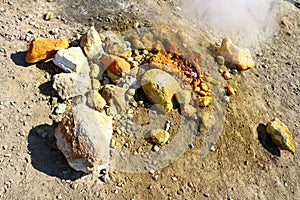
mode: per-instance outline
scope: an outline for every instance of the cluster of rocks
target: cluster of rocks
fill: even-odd
[[[87,33],[81,38],[80,47],[69,47],[65,39],[36,38],[31,43],[26,58],[27,63],[35,63],[55,56],[53,61],[55,65],[61,68],[64,72],[53,76],[53,87],[64,102],[63,106],[55,108],[56,114],[64,114],[55,132],[58,147],[66,157],[70,166],[76,170],[88,173],[98,170],[109,165],[109,148],[113,131],[113,119],[128,110],[130,105],[136,106],[143,105],[143,102],[136,102],[136,90],[140,87],[150,103],[158,106],[162,112],[168,113],[177,107],[182,115],[189,117],[194,116],[197,112],[194,102],[198,102],[200,106],[208,106],[211,100],[211,96],[208,85],[200,74],[200,70],[178,56],[181,52],[176,44],[166,40],[154,39],[154,34],[146,33],[143,37],[135,35],[128,35],[124,38],[110,30],[99,34],[92,26]],[[158,129],[150,133],[150,138],[153,143],[159,146],[166,144],[170,136],[168,130]],[[142,64],[148,64],[144,68]]]

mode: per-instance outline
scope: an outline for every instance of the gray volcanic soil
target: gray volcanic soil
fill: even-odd
[[[147,173],[127,173],[116,170],[109,171],[110,181],[106,183],[100,180],[98,174],[84,175],[72,170],[56,147],[53,132],[56,125],[51,119],[52,105],[56,95],[51,86],[51,75],[61,72],[50,61],[28,66],[25,62],[25,54],[31,39],[35,37],[63,37],[70,38],[85,31],[93,22],[99,30],[110,28],[124,31],[138,20],[141,26],[164,23],[177,28],[181,26],[188,31],[194,29],[184,20],[176,7],[179,3],[175,1],[132,2],[132,6],[117,3],[88,1],[76,3],[72,1],[76,5],[72,7],[70,2],[60,1],[9,1],[5,0],[0,3],[0,41],[2,45],[0,49],[1,58],[0,123],[0,199],[207,199],[208,195],[212,199],[300,199],[300,164],[298,150],[294,155],[285,151],[279,151],[265,134],[265,124],[273,118],[278,117],[288,126],[297,147],[300,142],[299,129],[300,97],[300,53],[300,11],[289,1],[280,2],[281,10],[277,20],[279,28],[272,38],[259,47],[249,47],[256,63],[256,68],[237,74],[229,82],[236,90],[236,95],[230,98],[230,103],[224,109],[225,117],[222,131],[213,134],[220,135],[210,153],[204,156],[199,156],[200,138],[195,138],[195,148],[189,149],[172,164],[151,174]],[[49,11],[54,12],[54,18],[49,21],[43,20],[43,15]],[[209,42],[213,44],[220,41],[221,37],[211,36]],[[159,17],[159,12],[168,12],[170,18]],[[49,32],[57,27],[59,32],[52,36]],[[196,30],[190,34],[200,33]],[[222,117],[216,121],[223,122]],[[95,19],[100,15],[100,20]]]

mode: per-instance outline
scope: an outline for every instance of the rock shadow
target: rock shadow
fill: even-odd
[[[15,64],[15,65],[24,67],[28,67],[31,65],[27,63],[26,62],[26,55],[27,51],[22,51],[24,52],[19,52],[11,54],[11,57],[10,57]]]
[[[259,124],[258,128],[257,126],[258,138],[260,142],[266,150],[267,150],[274,155],[280,157],[281,155],[280,149],[274,144],[271,137],[266,131],[266,126],[263,124]]]
[[[55,142],[54,131],[56,124],[52,125],[42,124],[44,125],[39,125],[33,128],[30,132],[28,138],[28,150],[30,151],[31,159],[31,163],[34,168],[50,176],[57,177],[61,179],[74,181],[82,177],[84,173],[73,170],[68,164],[63,154],[58,150]]]

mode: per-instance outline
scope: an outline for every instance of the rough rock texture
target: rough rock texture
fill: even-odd
[[[55,65],[56,65],[62,69],[66,72],[89,72],[90,70],[88,63],[88,61],[81,48],[79,47],[72,47],[68,49],[61,49],[56,53],[55,58],[53,61]]]
[[[296,151],[295,146],[290,133],[286,125],[279,120],[279,119],[276,118],[268,122],[266,129],[267,133],[271,135],[272,139],[273,142],[281,149],[290,151],[293,153]]]
[[[131,50],[126,43],[122,37],[122,36],[111,31],[106,31],[99,34],[102,40],[105,44],[105,52],[111,54],[124,58],[128,58],[131,57],[132,53]]]
[[[29,63],[33,63],[47,59],[52,58],[50,57],[54,56],[57,51],[58,50],[62,48],[68,48],[69,44],[68,45],[68,40],[64,39],[41,38],[36,38],[31,41],[28,51],[26,55],[26,62]]]
[[[196,115],[197,111],[197,109],[191,105],[187,104],[185,104],[181,106],[181,114],[188,117],[192,117]]]
[[[70,115],[64,118],[55,131],[56,142],[58,149],[60,149],[66,158],[70,166],[74,169],[78,171],[82,171],[86,173],[90,173],[98,170],[103,167],[107,167],[109,163],[109,152],[110,142],[112,134],[112,118],[106,115],[105,112],[99,112],[92,109],[88,107],[84,104],[79,104],[74,106],[72,110]]]
[[[98,91],[94,90],[89,91],[86,95],[87,100],[87,104],[89,107],[98,111],[102,111],[104,107],[106,104],[106,102],[104,98],[100,95]]]
[[[200,107],[204,107],[208,106],[211,102],[212,101],[212,97],[210,96],[199,96],[198,98],[198,102]]]
[[[147,97],[152,103],[160,105],[163,110],[167,113],[171,111],[173,107],[172,98],[174,94],[178,92],[181,88],[178,82],[169,74],[161,70],[157,69],[154,69],[147,71],[143,76],[141,81],[142,87]]]
[[[234,95],[235,93],[235,92],[234,88],[229,85],[226,85],[227,95]]]
[[[104,98],[110,107],[111,109],[112,114],[116,114],[121,112],[125,110],[127,107],[126,99],[125,95],[127,90],[123,88],[113,85],[108,84],[104,86],[101,92],[102,97]]]
[[[124,59],[117,56],[104,54],[101,58],[101,63],[102,61],[103,65],[109,69],[114,73],[119,76],[123,76],[130,73],[130,69],[131,65]]]
[[[178,92],[175,94],[176,99],[179,104],[189,104],[191,99],[191,91],[187,90],[183,90]]]
[[[162,145],[167,144],[165,143],[169,140],[170,134],[166,131],[162,129],[155,129],[150,132],[151,139],[154,144],[158,145]]]
[[[100,57],[104,52],[102,45],[102,42],[98,33],[94,27],[91,27],[87,33],[87,34],[83,36],[80,42],[80,46],[83,48],[86,55],[89,59],[94,59],[92,58]]]
[[[255,65],[250,53],[251,52],[247,49],[241,49],[233,45],[232,41],[228,38],[224,38],[221,46],[218,50],[218,53],[225,58],[226,61],[236,66],[238,70],[246,70],[255,67]]]
[[[54,82],[53,83],[53,87],[58,93],[61,98],[65,100],[76,96],[85,94],[87,92],[91,89],[91,82],[90,78],[89,73],[85,72],[83,73],[64,73],[58,74],[53,77]]]

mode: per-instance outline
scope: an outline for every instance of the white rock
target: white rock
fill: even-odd
[[[56,142],[58,149],[62,151],[68,162],[70,166],[74,169],[78,171],[82,171],[88,173],[94,172],[108,167],[109,163],[110,143],[113,129],[112,128],[112,117],[107,116],[105,112],[99,112],[92,109],[87,106],[83,103],[75,105],[72,110],[70,115],[68,117],[64,118],[55,131]]]
[[[56,65],[62,69],[66,72],[88,72],[90,71],[87,58],[85,56],[81,48],[79,47],[72,47],[68,49],[61,49],[58,51],[57,52],[53,61],[55,65]]]
[[[67,105],[65,104],[58,104],[55,108],[54,110],[55,114],[60,114],[64,113],[67,107]]]
[[[58,93],[61,98],[65,100],[76,96],[85,94],[87,92],[91,89],[91,81],[89,75],[89,73],[85,72],[83,73],[64,73],[58,74],[53,77],[54,80],[53,87]]]
[[[100,57],[104,52],[102,45],[102,42],[100,38],[99,34],[94,27],[91,27],[85,36],[83,36],[81,40],[80,45],[84,50],[85,53],[89,59]]]

